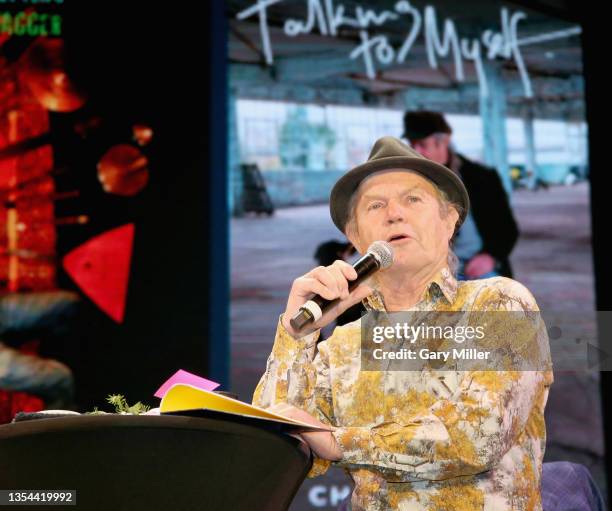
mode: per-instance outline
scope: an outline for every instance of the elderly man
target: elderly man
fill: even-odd
[[[410,141],[411,146],[424,156],[451,169],[461,178],[469,194],[471,202],[471,209],[455,238],[453,249],[460,262],[459,273],[461,279],[486,278],[497,275],[512,277],[512,271],[509,256],[518,238],[519,232],[507,196],[497,172],[493,169],[485,167],[452,150],[451,145],[452,130],[441,113],[428,111],[408,111],[404,117],[404,132],[403,137]]]
[[[333,188],[329,205],[334,223],[362,254],[374,240],[389,240],[394,250],[394,264],[348,292],[348,283],[357,277],[352,267],[343,261],[314,269],[293,281],[285,312],[279,318],[275,341],[265,371],[254,393],[253,403],[312,424],[329,427],[331,431],[301,433],[315,455],[310,477],[324,473],[331,464],[345,468],[354,482],[352,510],[541,510],[540,478],[545,442],[544,408],[553,378],[549,370],[449,371],[366,371],[361,369],[361,319],[335,329],[331,337],[317,345],[319,330],[347,308],[361,300],[369,311],[515,311],[524,315],[538,310],[532,294],[520,283],[504,277],[458,282],[453,275],[454,258],[448,244],[469,210],[469,199],[461,180],[450,170],[429,160],[395,138],[385,137],[376,142],[367,162],[346,173]],[[288,320],[314,294],[339,301],[308,329],[295,333]],[[536,350],[545,353],[549,347],[545,328],[533,340]]]

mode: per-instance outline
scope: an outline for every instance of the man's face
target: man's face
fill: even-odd
[[[454,208],[448,208],[447,216],[443,218],[437,191],[432,183],[416,173],[398,170],[377,173],[363,181],[357,192],[355,231],[346,234],[360,252],[364,254],[371,243],[378,240],[389,241],[394,249],[394,262],[392,269],[403,271],[417,271],[428,265],[446,260],[449,239],[451,238],[458,215]]]
[[[410,143],[413,148],[423,156],[437,163],[444,165],[447,163],[448,157],[448,148],[450,136],[446,134],[432,134],[432,135],[423,139],[415,140],[411,140]]]

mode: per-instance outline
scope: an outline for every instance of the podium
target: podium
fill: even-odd
[[[76,490],[76,506],[59,506],[60,509],[118,511],[122,510],[173,511],[187,510],[278,511],[287,509],[310,468],[312,461],[309,451],[295,438],[257,426],[236,423],[231,420],[177,416],[87,415],[31,420],[0,426],[0,490]],[[17,509],[41,509],[41,506],[21,506]]]

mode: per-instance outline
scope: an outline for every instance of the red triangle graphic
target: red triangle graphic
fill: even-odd
[[[103,233],[89,240],[66,255],[63,260],[63,266],[66,271],[88,297],[105,313],[118,323],[122,323],[124,318],[127,291],[134,234],[134,224],[127,224]]]

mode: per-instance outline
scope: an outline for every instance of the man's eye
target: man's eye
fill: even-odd
[[[378,209],[383,206],[382,205],[380,202],[376,202],[378,203],[373,203],[368,206],[368,210],[377,209]]]
[[[407,197],[408,202],[417,202],[421,200],[420,197],[414,196],[407,196]]]

